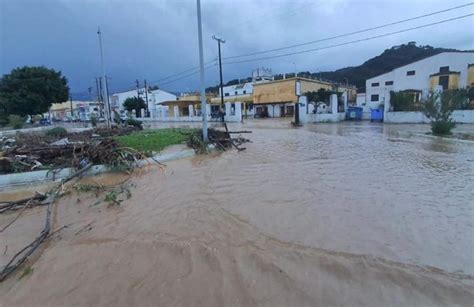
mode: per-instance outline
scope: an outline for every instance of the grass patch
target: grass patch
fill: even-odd
[[[181,128],[166,128],[168,129],[149,130],[134,132],[128,135],[119,136],[115,137],[121,146],[135,149],[142,152],[159,152],[169,145],[180,144],[185,142],[188,138],[189,134],[196,130],[195,129]]]

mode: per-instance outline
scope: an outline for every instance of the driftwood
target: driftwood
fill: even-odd
[[[0,214],[6,212],[10,210],[17,210],[21,209],[25,207],[31,207],[39,205],[43,205],[45,204],[41,202],[46,198],[45,194],[36,193],[34,196],[19,200],[15,201],[0,203]]]
[[[38,248],[45,240],[49,237],[51,228],[51,221],[52,207],[62,188],[64,184],[73,179],[81,175],[86,171],[91,168],[93,164],[90,163],[75,173],[68,177],[64,179],[57,185],[46,194],[47,196],[45,200],[43,200],[47,202],[47,207],[44,227],[37,238],[18,252],[12,258],[7,264],[0,272],[0,282],[4,280],[12,273],[20,267]]]

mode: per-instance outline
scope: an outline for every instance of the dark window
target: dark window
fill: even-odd
[[[407,76],[410,76],[415,75],[415,71],[413,70],[411,71],[407,71]]]
[[[237,91],[233,92],[236,94],[234,95],[238,95],[238,92]]]
[[[379,85],[379,84],[377,81],[376,83],[372,83],[371,86],[374,87],[378,87]]]
[[[385,85],[392,85],[395,83],[392,81],[387,81],[386,80]]]
[[[229,96],[229,93],[225,93],[225,96]]]
[[[377,94],[373,95],[371,95],[371,101],[378,101],[379,99],[379,95]]]
[[[449,81],[449,76],[439,76],[439,85],[442,86],[443,90],[444,90],[448,89]]]
[[[246,90],[243,90],[243,94],[246,94]]]
[[[439,71],[441,74],[445,74],[449,73],[449,66],[443,66],[445,67],[440,67]]]

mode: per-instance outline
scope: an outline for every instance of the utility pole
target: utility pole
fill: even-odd
[[[139,87],[140,89],[139,81],[140,80],[136,79],[136,85],[137,93],[137,97],[140,98],[140,94]]]
[[[148,105],[148,94],[147,96],[148,91],[147,82],[145,78],[144,83],[145,97],[146,113],[146,117],[150,117]]]
[[[205,93],[205,86],[204,63],[203,47],[202,38],[201,14],[200,0],[197,0],[197,16],[198,32],[199,52],[200,74],[200,93],[201,107],[203,119],[203,126],[202,128],[203,140],[205,143],[209,142],[208,135],[207,109],[207,103]]]
[[[103,54],[102,41],[100,27],[98,27],[98,31],[97,31],[99,42],[100,49],[101,67],[102,77],[101,82],[102,88],[102,92],[104,104],[107,103],[107,106],[105,106],[106,112],[106,119],[107,127],[111,128],[110,127],[111,125],[110,121],[111,117],[110,116],[110,107],[108,104],[108,96],[107,91],[106,78],[104,64]]]
[[[226,43],[224,42],[226,41],[221,38],[214,35],[213,34],[212,38],[217,41],[218,45],[219,66],[220,80],[220,86],[221,106],[221,119],[223,123],[224,121],[224,114],[225,114],[224,110],[225,110],[224,106],[224,102],[223,83],[222,69],[221,56],[221,43]]]
[[[96,76],[96,81],[97,97],[100,108],[100,114],[105,118],[106,118],[106,114],[103,114],[105,109],[104,108],[104,102],[102,98],[102,83],[100,82],[100,78],[97,78]]]
[[[70,95],[70,103],[71,117],[71,121],[73,121],[73,108],[72,95]]]
[[[106,94],[107,104],[108,112],[110,116],[110,120],[112,121],[113,116],[110,104],[109,97],[109,91],[108,93],[109,86],[108,82],[108,78],[107,76],[105,77],[106,83]]]

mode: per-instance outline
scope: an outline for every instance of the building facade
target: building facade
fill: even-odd
[[[96,117],[100,117],[100,109],[99,104],[95,101],[69,101],[61,103],[56,103],[52,105],[49,111],[49,117],[53,120],[57,121],[72,120],[89,121],[92,115],[95,115]]]
[[[341,92],[347,92],[349,97],[354,97],[355,101],[356,88],[351,86],[341,86],[330,82],[299,77],[293,78],[284,79],[263,83],[254,84],[253,99],[256,117],[278,117],[293,116],[294,112],[294,104],[298,101],[298,97],[296,94],[296,82],[299,81],[301,85],[301,92],[303,95],[308,92],[316,92],[321,89],[329,90],[333,90]]]
[[[362,100],[358,100],[358,105],[364,108],[364,111],[369,112],[371,108],[378,108],[390,99],[390,91],[398,92],[403,91],[412,94],[415,102],[419,101],[427,97],[429,93],[439,87],[443,89],[454,89],[463,88],[474,85],[474,52],[445,52],[411,63],[395,69],[387,73],[366,80],[366,91],[365,102]]]
[[[149,113],[147,117],[154,117],[153,113],[154,114],[157,110],[158,105],[165,101],[176,100],[177,96],[168,92],[161,90],[149,90],[145,94],[145,87],[138,90],[132,90],[113,94],[110,98],[110,102],[112,110],[116,110],[122,113],[125,111],[123,104],[127,98],[131,98],[139,96],[144,100],[147,105]]]

